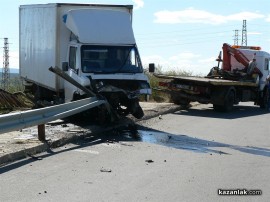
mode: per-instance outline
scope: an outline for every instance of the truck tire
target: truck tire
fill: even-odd
[[[222,112],[223,110],[222,111],[223,107],[221,105],[213,104],[213,106],[214,110],[218,112]]]
[[[132,114],[135,118],[140,119],[144,116],[144,113],[141,107],[139,106],[137,106],[136,111]]]
[[[215,111],[222,112],[229,112],[233,110],[233,108],[235,96],[233,91],[230,91],[228,95],[225,98],[224,104],[222,105],[213,104],[213,107]]]
[[[187,99],[178,97],[174,95],[171,95],[171,102],[177,105],[179,105],[183,108],[189,108],[190,101]]]
[[[225,112],[229,112],[233,110],[233,108],[235,96],[233,91],[228,92],[230,93],[225,97],[224,107],[223,105],[223,111]]]
[[[263,92],[263,96],[260,100],[260,101],[259,105],[261,109],[265,109],[265,108],[269,107],[268,104],[269,94],[269,90],[267,89],[266,88]]]

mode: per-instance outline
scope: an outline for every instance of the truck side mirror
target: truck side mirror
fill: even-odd
[[[150,63],[149,66],[149,71],[150,73],[154,73],[155,71],[155,64],[154,63]]]
[[[62,70],[64,71],[68,71],[68,62],[62,62]]]

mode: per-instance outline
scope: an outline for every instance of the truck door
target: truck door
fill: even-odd
[[[80,82],[80,78],[79,73],[80,75],[79,65],[80,67],[79,58],[79,48],[75,46],[70,46],[68,52],[68,70],[67,74],[77,81]],[[78,93],[79,93],[79,89],[73,85],[66,81],[64,82],[65,92],[65,102],[68,102],[73,100],[75,94]]]

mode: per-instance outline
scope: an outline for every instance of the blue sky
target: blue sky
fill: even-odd
[[[113,4],[134,4],[133,27],[137,43],[143,63],[147,67],[148,63],[153,63],[162,66],[162,70],[190,71],[194,74],[198,74],[203,75],[207,74],[210,68],[216,65],[215,59],[218,55],[223,43],[234,44],[234,30],[238,30],[239,38],[238,36],[240,46],[243,20],[247,20],[247,41],[248,45],[252,45],[261,46],[263,50],[270,51],[270,0],[262,0],[254,1],[248,0],[173,0],[168,1],[162,0],[102,0],[90,1],[82,0],[78,1],[74,0],[57,1],[47,0],[9,0],[8,3],[1,4],[0,11],[0,38],[9,37],[10,61],[10,67],[15,68],[19,68],[19,37],[18,33],[19,21],[19,5],[29,4],[52,3],[90,3]],[[0,39],[0,47],[3,47],[4,40]],[[0,63],[2,66],[2,56],[0,56]],[[0,54],[3,55],[3,49],[1,49]]]

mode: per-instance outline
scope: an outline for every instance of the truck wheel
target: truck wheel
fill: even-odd
[[[144,116],[144,113],[139,103],[139,100],[136,99],[135,101],[134,99],[129,107],[129,109],[131,113],[135,118],[140,119]]]
[[[180,103],[177,105],[179,105],[184,109],[188,109],[190,106],[190,101],[186,99],[182,98],[183,99],[180,99],[178,103]]]
[[[225,102],[223,107],[223,111],[225,112],[229,112],[233,110],[234,100],[234,92],[232,91],[231,90],[227,96],[226,95]]]
[[[213,104],[213,107],[215,111],[219,112],[223,111],[223,107],[220,105]]]
[[[113,122],[112,115],[113,117],[113,115],[109,113],[105,105],[104,104],[97,107],[96,108],[96,116],[97,114],[96,120],[98,121],[99,125],[103,125],[108,124],[112,122]]]
[[[190,101],[189,100],[184,98],[180,98],[174,95],[171,95],[171,102],[172,102],[177,105],[179,105],[184,108],[188,108],[190,103]]]
[[[141,107],[139,106],[138,106],[135,112],[132,114],[135,118],[140,119],[144,116],[144,113]]]
[[[269,90],[266,89],[265,91],[264,89],[263,96],[260,100],[260,104],[259,104],[261,109],[263,109],[267,108],[269,96]]]

